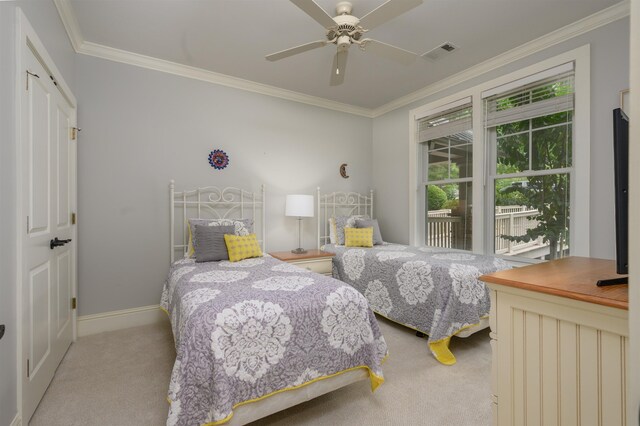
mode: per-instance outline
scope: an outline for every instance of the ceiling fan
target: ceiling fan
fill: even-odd
[[[332,44],[337,45],[337,51],[333,63],[330,82],[332,86],[342,84],[345,76],[346,64],[349,47],[353,44],[357,45],[362,49],[405,64],[409,64],[417,58],[417,54],[392,45],[368,38],[362,36],[371,29],[384,23],[421,4],[424,0],[389,0],[360,19],[352,15],[352,4],[347,1],[342,1],[336,4],[336,16],[332,17],[313,0],[289,0],[301,9],[326,29],[326,39],[316,41],[267,55],[266,60],[274,61],[317,48]]]

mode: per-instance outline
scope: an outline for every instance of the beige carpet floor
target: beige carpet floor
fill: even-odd
[[[490,373],[491,353],[487,329],[465,339],[453,338],[451,348],[458,360],[457,364],[449,367],[439,364],[428,352],[426,340],[416,337],[414,332],[380,318],[380,326],[389,346],[390,356],[384,367],[386,382],[372,395],[368,382],[362,381],[258,421],[255,425],[448,425],[463,426],[489,425],[491,421],[490,392]],[[168,409],[166,397],[171,369],[175,355],[171,333],[168,323],[99,334],[82,338],[72,345],[30,422],[31,426],[90,426],[164,425]]]

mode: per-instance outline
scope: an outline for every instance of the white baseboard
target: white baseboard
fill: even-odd
[[[10,426],[22,426],[22,419],[20,413],[17,413],[15,417],[11,423]]]
[[[77,325],[78,329],[78,337],[80,337],[105,332],[158,323],[167,320],[166,314],[160,309],[159,305],[147,306],[123,310],[83,316],[78,317]]]

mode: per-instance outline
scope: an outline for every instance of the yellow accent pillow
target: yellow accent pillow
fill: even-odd
[[[228,252],[230,262],[234,262],[249,258],[260,257],[263,255],[255,233],[244,236],[225,234],[224,237]]]
[[[188,234],[188,246],[187,257],[192,259],[193,255],[194,257],[195,251],[193,243],[193,239],[191,227],[187,222]]]
[[[345,235],[345,247],[373,247],[373,227],[363,228],[358,228],[344,227]]]

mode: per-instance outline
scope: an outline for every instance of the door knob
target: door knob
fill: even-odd
[[[60,240],[56,237],[50,241],[50,247],[52,250],[56,247],[63,246],[67,243],[71,242],[72,241],[71,239],[61,240]]]

